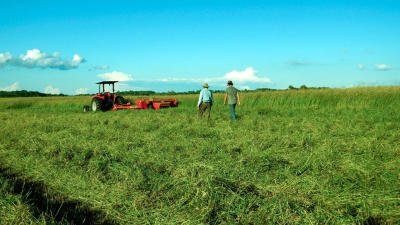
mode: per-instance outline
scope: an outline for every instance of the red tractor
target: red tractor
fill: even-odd
[[[131,105],[131,102],[126,102],[124,98],[114,93],[114,84],[119,81],[103,81],[95,84],[99,84],[99,93],[95,94],[92,98],[91,106],[84,106],[82,111],[86,112],[90,111],[90,107],[94,112],[99,111],[103,111],[123,109],[157,109],[165,107],[176,107],[178,104],[177,100],[173,99],[155,99],[151,98],[144,100],[137,100],[135,105]],[[105,91],[105,84],[112,85],[112,93]],[[100,91],[102,86],[102,92]]]

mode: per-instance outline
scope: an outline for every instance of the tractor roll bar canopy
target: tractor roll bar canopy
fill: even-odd
[[[102,88],[103,90],[103,94],[105,91],[105,84],[110,84],[108,85],[112,84],[112,93],[113,93],[115,92],[114,87],[114,83],[119,82],[117,81],[101,81],[103,82],[99,82],[95,84],[99,84],[99,93],[101,93],[100,90],[101,85],[103,88]]]

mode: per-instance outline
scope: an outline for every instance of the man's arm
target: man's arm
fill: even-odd
[[[197,107],[199,110],[199,107],[202,101],[203,94],[203,90],[201,90],[200,93],[198,102]]]
[[[228,94],[225,94],[224,99],[224,105],[226,105],[226,102]]]
[[[240,96],[238,91],[237,93],[237,98],[238,104],[240,107],[241,102],[240,104]]]

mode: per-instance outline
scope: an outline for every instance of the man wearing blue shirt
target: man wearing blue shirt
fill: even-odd
[[[199,119],[201,119],[204,113],[206,118],[209,119],[210,117],[211,106],[213,105],[213,98],[212,94],[210,90],[208,90],[209,87],[207,83],[205,83],[203,84],[203,88],[200,92],[200,94],[197,106],[198,111],[198,115]]]

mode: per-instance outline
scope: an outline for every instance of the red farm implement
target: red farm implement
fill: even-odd
[[[95,84],[99,84],[99,92],[92,97],[91,106],[84,106],[83,109],[84,112],[87,112],[91,110],[95,112],[98,111],[103,111],[123,109],[156,109],[170,107],[175,107],[178,105],[178,101],[175,99],[155,99],[151,98],[147,99],[136,100],[135,105],[133,105],[129,102],[126,102],[124,98],[116,94],[114,88],[114,84],[119,81],[103,81]],[[105,92],[105,84],[112,85],[112,92]]]

